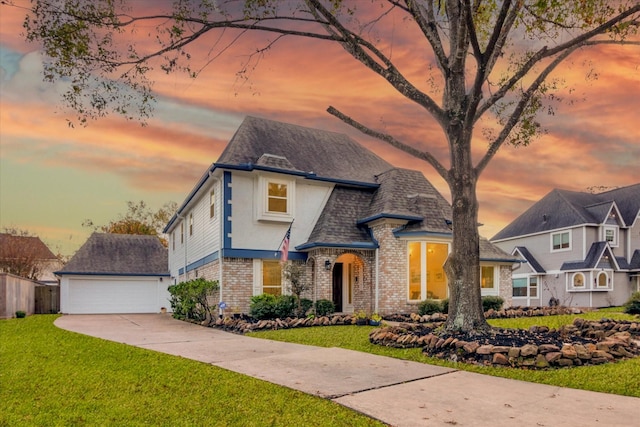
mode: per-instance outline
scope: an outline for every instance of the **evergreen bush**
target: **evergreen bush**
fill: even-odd
[[[624,304],[625,310],[626,313],[631,314],[640,314],[640,291],[638,292],[634,292],[628,301]]]
[[[492,309],[496,311],[502,310],[501,309],[504,303],[504,299],[502,297],[498,296],[484,296],[486,297],[482,297],[482,301],[483,309],[485,312],[491,309]]]
[[[419,303],[418,308],[418,314],[421,316],[426,315],[430,315],[436,313],[442,313],[442,305],[440,301],[433,299],[427,299]]]
[[[316,315],[319,316],[326,316],[331,314],[335,312],[335,306],[333,302],[329,300],[325,299],[319,299],[321,300],[316,301]]]

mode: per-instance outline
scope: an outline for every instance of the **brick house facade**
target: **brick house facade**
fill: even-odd
[[[345,135],[249,117],[242,124],[218,160],[206,171],[164,230],[169,236],[169,267],[174,283],[199,276],[218,281],[221,289],[211,297],[212,302],[224,302],[226,313],[248,313],[251,296],[267,293],[281,294],[289,292],[280,261],[284,236],[289,232],[288,262],[305,263],[304,280],[312,286],[303,296],[312,300],[327,299],[333,301],[340,312],[394,313],[415,311],[415,306],[427,298],[447,298],[447,292],[443,266],[451,244],[451,207],[420,172],[394,167]],[[483,240],[481,250],[488,294],[503,295],[509,304],[511,292],[510,268],[515,259]]]

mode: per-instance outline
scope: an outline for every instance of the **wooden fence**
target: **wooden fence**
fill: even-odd
[[[0,273],[0,318],[10,318],[15,316],[17,311],[24,311],[27,315],[57,313],[60,311],[60,290],[59,286],[45,285],[31,280],[6,273]]]
[[[60,286],[44,285],[40,286],[36,286],[35,291],[35,314],[54,314],[60,311]]]

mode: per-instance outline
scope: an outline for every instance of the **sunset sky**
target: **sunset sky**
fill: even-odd
[[[425,113],[409,105],[387,85],[337,47],[318,41],[285,40],[268,53],[246,84],[235,76],[251,46],[250,37],[211,63],[194,80],[180,74],[155,74],[158,99],[155,114],[146,127],[112,116],[71,129],[65,119],[75,117],[60,105],[60,87],[42,81],[42,60],[37,45],[27,44],[21,35],[24,11],[3,6],[0,12],[0,227],[18,227],[40,236],[54,252],[72,255],[92,232],[81,225],[85,218],[102,225],[126,211],[126,201],[145,200],[154,210],[170,200],[181,203],[206,168],[215,161],[245,116],[250,115],[306,126],[345,133],[396,166],[420,170],[450,200],[448,187],[429,165],[355,131],[325,112],[330,105],[373,127],[384,130],[417,147],[432,152],[447,166],[445,139],[437,126]],[[479,183],[481,234],[490,238],[553,188],[584,191],[593,186],[617,187],[640,183],[640,48],[607,46],[577,54],[555,73],[565,79],[572,91],[564,93],[564,101],[553,116],[542,114],[539,120],[549,131],[527,148],[504,147],[481,177]],[[393,58],[411,64],[416,51],[399,31],[393,46]],[[204,58],[210,47],[206,41],[190,49],[193,56]],[[422,57],[409,72],[425,83],[428,75],[421,73]],[[585,77],[592,65],[599,76],[594,80]]]

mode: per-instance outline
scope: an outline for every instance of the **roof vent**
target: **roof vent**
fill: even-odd
[[[543,216],[543,223],[546,223],[548,220],[548,216],[549,215],[545,214]]]

